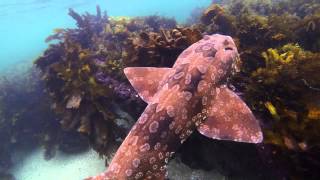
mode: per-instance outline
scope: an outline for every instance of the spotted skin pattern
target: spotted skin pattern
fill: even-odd
[[[231,37],[215,34],[216,35],[206,36],[201,40],[188,48],[180,55],[172,68],[126,68],[125,73],[130,82],[139,94],[148,104],[141,116],[133,127],[116,153],[106,172],[91,178],[96,180],[109,179],[115,180],[152,179],[164,179],[166,175],[166,165],[179,146],[197,129],[204,135],[213,138],[255,143],[262,142],[262,135],[258,124],[248,107],[232,91],[227,89],[224,85],[227,79],[232,73],[238,69],[237,64],[239,59],[236,47]]]

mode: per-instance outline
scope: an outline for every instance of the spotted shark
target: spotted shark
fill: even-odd
[[[180,54],[172,68],[134,67],[129,67],[124,69],[124,73],[132,85],[139,95],[148,105],[119,148],[108,167],[107,171],[88,179],[95,180],[120,180],[143,179],[165,179],[167,173],[166,168],[169,161],[179,146],[191,135],[194,130],[198,130],[203,135],[214,139],[229,140],[250,143],[260,143],[263,139],[262,133],[258,122],[251,111],[243,101],[231,90],[227,86],[228,78],[233,74],[239,70],[240,58],[235,43],[231,37],[218,34],[204,36],[203,39],[193,44]]]

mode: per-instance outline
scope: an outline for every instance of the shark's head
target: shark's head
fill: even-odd
[[[195,50],[196,53],[200,53],[203,57],[212,62],[209,62],[208,66],[214,66],[220,63],[223,63],[224,71],[235,73],[233,72],[238,72],[240,68],[240,61],[239,56],[236,45],[235,44],[232,38],[229,36],[222,35],[218,34],[213,34],[215,35],[206,35],[200,42],[199,40],[198,46]]]
[[[238,52],[235,44],[232,38],[228,36],[217,34],[211,35],[204,35],[203,39],[194,44],[184,51],[179,57],[178,61],[179,61],[176,65],[188,63],[189,62],[192,66],[203,67],[207,69],[216,69],[220,79],[222,80],[229,76],[229,75],[239,71],[240,67],[240,60]]]
[[[205,36],[204,39],[208,39],[210,41],[209,42],[213,43],[216,50],[217,50],[216,55],[216,60],[228,65],[227,69],[232,69],[230,70],[236,72],[240,71],[240,66],[241,64],[237,48],[234,41],[233,40],[230,36],[216,34],[208,37]]]

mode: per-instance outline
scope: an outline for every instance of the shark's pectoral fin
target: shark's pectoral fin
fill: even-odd
[[[142,99],[146,102],[149,103],[154,95],[157,91],[160,83],[162,79],[166,78],[172,71],[172,68],[163,68],[143,67],[129,67],[124,69],[124,72],[129,81],[134,88]]]
[[[243,101],[233,92],[224,86],[223,88],[218,88],[214,94],[212,99],[208,107],[209,112],[208,115],[208,119],[202,124],[198,128],[199,132],[204,135],[208,137],[216,139],[229,140],[242,142],[255,143],[260,143],[263,139],[262,133],[258,122],[255,118],[251,111]]]

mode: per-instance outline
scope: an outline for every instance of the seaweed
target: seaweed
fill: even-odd
[[[234,77],[233,83],[237,89],[243,93],[243,97],[251,107],[263,120],[265,139],[264,144],[272,149],[273,155],[272,159],[279,164],[285,164],[281,168],[289,172],[286,176],[291,176],[291,178],[304,177],[309,174],[313,176],[318,176],[314,173],[310,173],[318,166],[319,160],[315,155],[315,152],[319,152],[319,137],[317,132],[319,129],[318,103],[320,94],[319,90],[319,77],[315,74],[319,69],[319,51],[317,38],[307,38],[309,35],[306,31],[308,27],[307,23],[311,17],[318,17],[315,13],[304,17],[296,16],[287,11],[275,13],[274,7],[270,7],[273,11],[271,15],[265,16],[243,4],[237,4],[237,12],[242,12],[234,17],[232,10],[229,15],[227,10],[225,14],[234,18],[229,19],[236,19],[234,23],[237,30],[234,34],[232,31],[225,32],[237,39],[240,49],[241,57],[244,61],[241,73]],[[316,30],[312,26],[311,29]],[[266,153],[262,156],[267,156]]]
[[[269,49],[261,55],[264,57],[266,66],[258,69],[251,74],[250,81],[247,85],[245,93],[246,98],[254,108],[264,114],[265,120],[268,125],[265,129],[265,139],[264,143],[271,144],[281,147],[283,151],[288,151],[291,155],[295,154],[297,157],[304,156],[314,150],[318,151],[320,146],[319,138],[320,138],[318,131],[320,127],[320,120],[318,115],[319,107],[320,89],[319,78],[316,74],[320,67],[320,53],[313,53],[302,49],[297,44],[288,44],[276,49]],[[294,172],[299,172],[299,168],[303,168],[302,165],[310,167],[313,162],[305,160],[309,158],[303,158],[306,164],[304,164],[297,158],[289,157],[297,163],[287,165],[294,169]],[[312,157],[314,162],[319,161],[316,157]],[[267,91],[262,91],[264,89]]]
[[[280,167],[283,176],[293,178],[301,178],[306,177],[315,178],[320,176],[313,171],[319,167],[320,161],[316,154],[320,152],[319,139],[319,124],[320,80],[316,73],[320,68],[318,18],[319,4],[313,1],[302,2],[297,0],[277,2],[267,1],[230,1],[221,5],[213,4],[203,13],[202,22],[197,26],[205,33],[222,33],[232,36],[238,45],[241,58],[243,62],[241,72],[231,79],[232,86],[236,91],[241,92],[243,98],[261,120],[265,138],[260,155],[267,161],[272,162],[274,167]]]
[[[108,17],[105,12],[102,17],[99,7],[96,15],[89,14],[81,15],[70,9],[68,14],[76,20],[78,28],[74,29],[60,29],[47,39],[47,42],[53,42],[43,55],[35,61],[36,66],[42,71],[41,75],[46,87],[46,91],[50,94],[53,104],[52,109],[61,117],[60,122],[64,130],[76,130],[81,133],[87,135],[91,143],[96,150],[102,154],[106,151],[109,142],[113,142],[117,139],[124,138],[125,133],[129,130],[118,126],[119,122],[119,113],[115,110],[114,106],[119,106],[135,118],[145,105],[131,86],[124,76],[123,69],[128,66],[171,66],[179,54],[187,47],[201,38],[201,33],[195,29],[189,28],[177,28],[175,20],[157,16],[139,17],[135,18],[121,17]],[[130,117],[125,117],[124,121],[132,125],[133,123]]]
[[[266,133],[266,138],[265,143],[274,143],[288,149],[301,150],[306,150],[308,146],[318,146],[319,142],[315,141],[320,138],[316,132],[319,127],[319,116],[317,116],[317,110],[319,105],[315,100],[319,98],[320,92],[319,78],[316,74],[320,67],[320,54],[305,51],[297,45],[291,44],[287,44],[278,49],[269,49],[261,55],[264,57],[266,66],[258,69],[251,74],[250,81],[247,85],[246,92],[247,99],[254,103],[253,105],[257,110],[264,111],[264,113],[270,113],[272,119],[276,122],[273,131],[273,135]],[[268,91],[261,92],[260,89],[270,89]],[[292,142],[288,144],[289,138],[290,137]],[[297,146],[300,142],[303,146]],[[289,83],[282,83],[284,82],[291,82]]]

